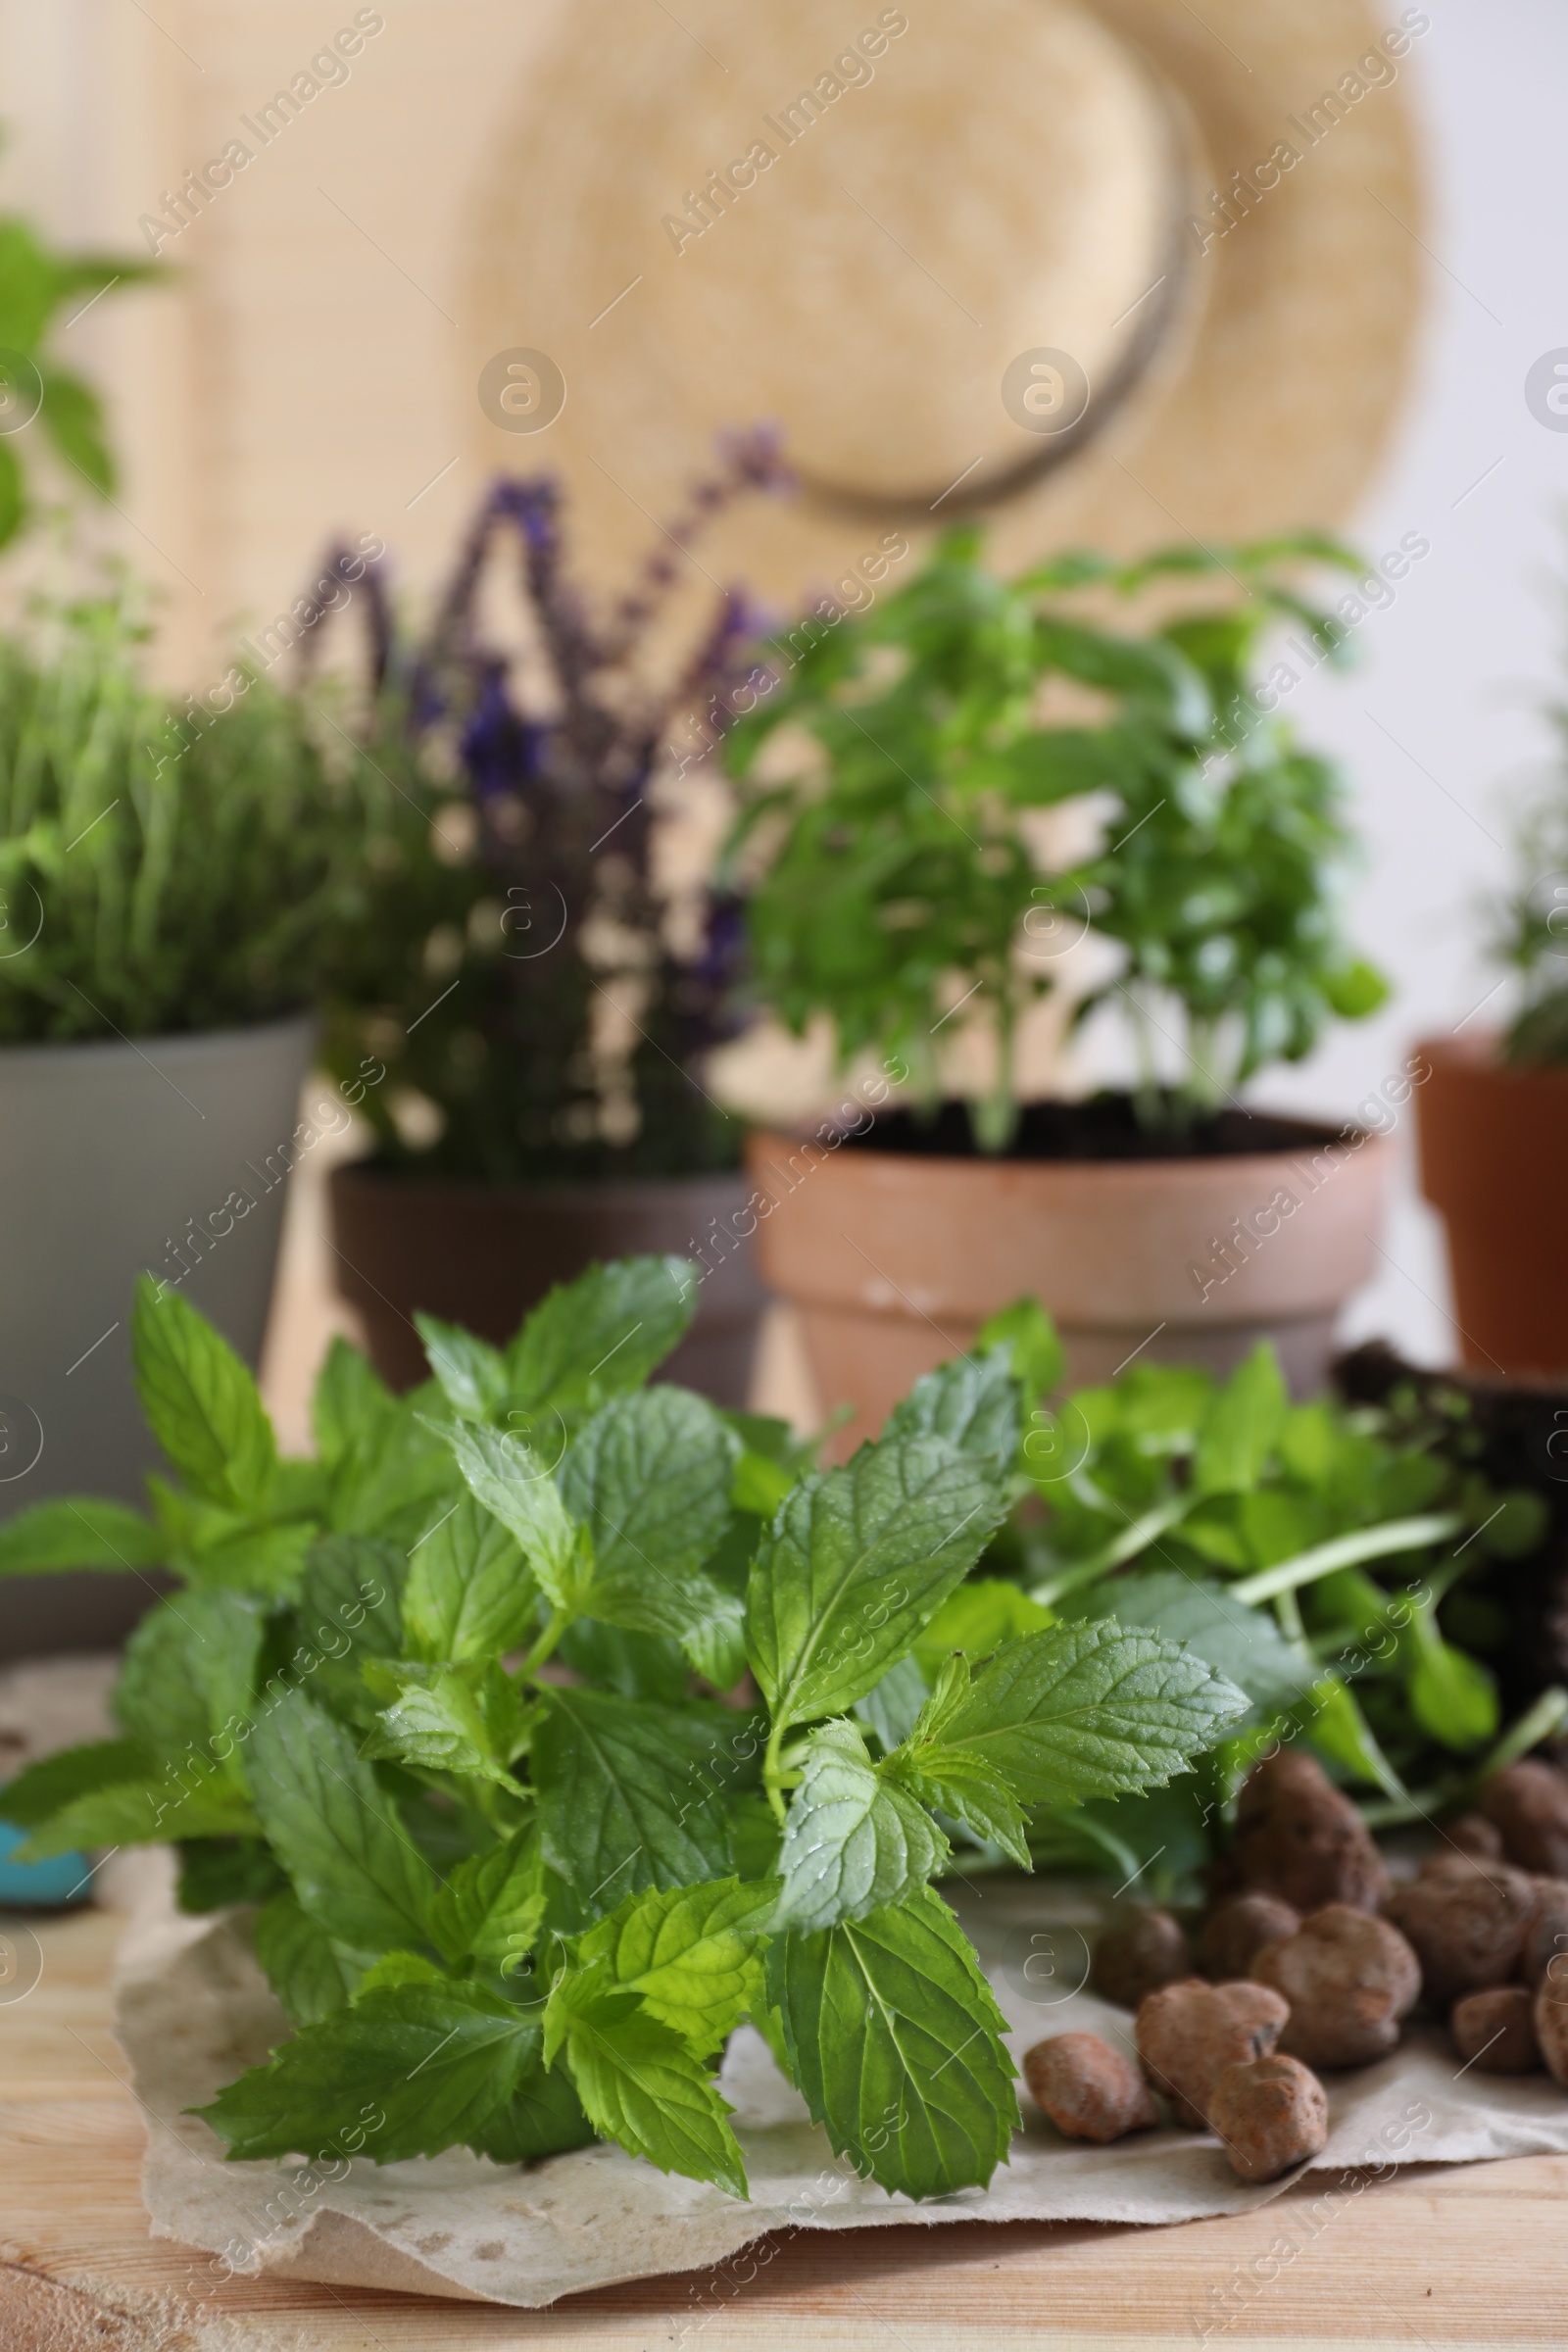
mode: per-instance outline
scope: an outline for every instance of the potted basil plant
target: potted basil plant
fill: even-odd
[[[289,1165],[320,1131],[316,1112],[302,1123],[300,1096],[315,1038],[310,1005],[331,928],[353,916],[365,845],[386,788],[361,761],[336,767],[314,750],[291,704],[238,668],[205,701],[177,706],[148,689],[140,670],[142,629],[121,595],[36,611],[26,628],[0,643],[0,1189],[10,1237],[0,1276],[0,1513],[85,1487],[129,1499],[157,1460],[132,1390],[127,1327],[138,1273],[200,1304],[251,1364],[262,1349]],[[116,1576],[113,1582],[8,1585],[2,1640],[7,1654],[114,1640],[147,1601],[147,1587]],[[76,1558],[65,1530],[72,1567],[120,1568],[112,1540]],[[46,1543],[31,1567],[53,1572],[62,1556]],[[341,1129],[349,1115],[335,1096],[321,1115]],[[350,1091],[366,1095],[374,1063]]]
[[[919,1371],[971,1342],[982,1320],[1026,1289],[1056,1317],[1074,1381],[1101,1380],[1136,1351],[1226,1369],[1269,1336],[1298,1390],[1321,1386],[1339,1305],[1369,1271],[1387,1147],[1359,1128],[1281,1117],[1242,1105],[1237,1091],[1274,1059],[1304,1057],[1330,1017],[1366,1014],[1384,999],[1384,982],[1343,940],[1336,895],[1351,848],[1335,769],[1297,743],[1258,665],[1263,632],[1288,618],[1323,658],[1341,652],[1345,630],[1288,581],[1308,561],[1355,568],[1347,552],[1315,535],[1213,551],[1170,549],[1132,565],[1069,554],[1006,583],[985,569],[976,532],[945,537],[921,574],[872,612],[773,643],[724,753],[742,799],[729,858],[746,903],[754,996],[797,1034],[825,1023],[846,1065],[871,1049],[910,1071],[907,1100],[841,1139],[754,1138],[752,1202],[763,1273],[797,1306],[824,1398],[858,1403],[845,1446],[877,1423]],[[1135,1082],[1081,1102],[1020,1101],[1015,1047],[1026,1012],[1059,982],[1066,949],[1087,933],[1110,949],[1113,970],[1075,1004],[1075,1021],[1116,1015],[1136,1049]],[[1089,853],[1054,867],[1038,854],[1038,814],[1075,802],[1102,812]],[[990,1075],[969,1101],[956,1099],[947,1048],[962,1029],[988,1051]],[[1134,632],[1097,616],[1151,596],[1177,587],[1182,609]],[[1052,718],[1064,688],[1089,715]]]

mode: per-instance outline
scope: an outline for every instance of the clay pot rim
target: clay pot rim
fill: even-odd
[[[1007,1154],[962,1156],[884,1151],[862,1144],[841,1156],[842,1164],[867,1171],[899,1170],[912,1179],[923,1171],[949,1182],[1004,1178],[1050,1185],[1091,1181],[1144,1188],[1178,1185],[1212,1187],[1217,1180],[1267,1182],[1265,1171],[1285,1169],[1314,1152],[1329,1151],[1348,1163],[1371,1145],[1373,1157],[1387,1153],[1391,1137],[1375,1130],[1343,1125],[1336,1130],[1317,1129],[1302,1121],[1304,1132],[1298,1145],[1265,1152],[1178,1155],[1153,1158],[1041,1158]],[[840,1154],[841,1142],[823,1142],[821,1121],[812,1129],[756,1127],[747,1132],[747,1165],[757,1174],[762,1147],[796,1150],[811,1146],[821,1152]]]
[[[747,1181],[745,1166],[680,1177],[579,1179],[537,1185],[493,1182],[485,1179],[410,1174],[384,1164],[372,1154],[340,1163],[328,1172],[328,1185],[335,1190],[387,1197],[418,1198],[428,1203],[471,1204],[478,1200],[550,1205],[580,1205],[591,1202],[609,1208],[686,1194],[698,1187],[739,1186]]]
[[[1476,1033],[1473,1037],[1417,1040],[1411,1050],[1411,1056],[1420,1055],[1446,1072],[1484,1077],[1499,1085],[1536,1086],[1568,1086],[1568,1063],[1543,1062],[1511,1065],[1501,1057],[1502,1031],[1491,1030]]]
[[[179,1059],[222,1049],[238,1051],[262,1039],[275,1040],[289,1033],[308,1034],[314,1039],[319,1026],[315,1008],[308,1005],[244,1024],[228,1023],[217,1027],[110,1037],[87,1037],[70,1040],[0,1040],[0,1065],[9,1059],[41,1065],[52,1060],[71,1068],[92,1059],[124,1059],[127,1055],[156,1054],[164,1059]]]

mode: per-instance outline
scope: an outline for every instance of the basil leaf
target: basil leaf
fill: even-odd
[[[509,1391],[508,1364],[498,1351],[472,1334],[416,1309],[414,1320],[432,1371],[453,1410],[467,1421],[486,1422],[494,1421],[506,1405]]]
[[[276,1459],[274,1437],[252,1375],[231,1348],[182,1298],[145,1276],[139,1279],[132,1316],[132,1352],[138,1392],[149,1425],[168,1458],[198,1496],[250,1513],[264,1510]]]
[[[575,1891],[585,1917],[596,1918],[641,1887],[681,1886],[727,1876],[732,1867],[725,1793],[744,1777],[742,1759],[724,1743],[750,1740],[750,1754],[757,1751],[745,1718],[729,1715],[719,1724],[692,1707],[675,1709],[582,1689],[551,1688],[542,1692],[546,1708],[529,1755],[546,1859]]]
[[[0,1576],[26,1575],[89,1568],[115,1570],[162,1565],[166,1548],[162,1535],[144,1516],[116,1501],[74,1496],[42,1502],[20,1512],[0,1529]]]
[[[470,2144],[504,2111],[537,2061],[541,2031],[506,2002],[474,1984],[406,1984],[368,1992],[357,2004],[304,2028],[274,2053],[269,2064],[242,2075],[197,2112],[225,2142],[231,2159],[274,2158],[298,2151],[312,2158],[365,2154],[383,2164],[439,2153],[457,2142]]]
[[[914,1796],[872,1765],[860,1733],[851,1721],[841,1719],[818,1728],[808,1743],[804,1775],[791,1799],[778,1866],[784,1882],[774,1924],[808,1933],[858,1919],[922,1887],[949,1856],[949,1842]]]
[[[338,1946],[301,1907],[291,1891],[279,1891],[263,1904],[253,1931],[255,1954],[282,2007],[296,2025],[310,2024],[346,2007],[365,1973],[366,1961]]]
[[[749,2194],[743,2162],[728,2122],[728,2111],[700,2060],[694,2059],[677,2034],[646,2010],[635,1994],[611,1983],[602,1969],[565,1973],[553,1987],[545,2015],[545,2050],[552,2063],[562,2050],[584,2111],[600,2132],[667,2173],[712,2181],[739,2198]]]
[[[837,2152],[885,2187],[917,2198],[987,2184],[1018,2123],[1011,2065],[1001,2038],[1005,2026],[970,1947],[947,1906],[927,1887],[902,1903],[818,1934],[778,1936],[767,1952],[767,1987],[779,2014],[789,2073]]]
[[[434,1887],[433,1873],[406,1834],[347,1732],[295,1690],[258,1715],[246,1753],[247,1774],[262,1825],[304,1908],[329,1936],[357,1951],[372,1954],[424,1940]]]
[[[753,1566],[748,1588],[746,1628],[749,1660],[778,1727],[843,1711],[878,1682],[971,1566],[1004,1514],[1002,1484],[988,1466],[933,1438],[893,1439],[862,1448],[847,1467],[805,1480],[786,1500]]]
[[[883,1437],[933,1437],[943,1439],[961,1451],[975,1454],[1003,1472],[1010,1466],[1022,1438],[1018,1394],[1006,1348],[995,1348],[984,1353],[960,1357],[921,1377],[889,1416]]]
[[[645,1256],[593,1267],[575,1281],[553,1290],[530,1314],[506,1353],[512,1405],[527,1413],[549,1406],[566,1416],[579,1415],[607,1398],[636,1390],[685,1334],[696,1310],[696,1268],[677,1256]]]
[[[714,2054],[760,1997],[762,1983],[759,1944],[778,1894],[776,1883],[747,1886],[732,1878],[709,1884],[633,1894],[575,1941],[575,1958],[583,1969],[599,1963],[610,1982],[637,1993],[647,2011],[678,2034],[696,2058]]]
[[[516,1537],[471,1494],[464,1493],[411,1549],[401,1610],[406,1645],[411,1657],[431,1661],[493,1658],[523,1644],[534,1627],[540,1592],[524,1561]]]
[[[967,1684],[962,1672],[934,1695],[909,1744],[919,1761],[924,1740],[942,1749],[979,1755],[1003,1776],[1025,1804],[1112,1795],[1162,1785],[1249,1710],[1247,1696],[1191,1650],[1147,1633],[1123,1633],[1111,1620],[1056,1627],[1023,1639],[1000,1652]]]

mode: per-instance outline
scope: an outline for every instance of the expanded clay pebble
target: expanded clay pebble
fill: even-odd
[[[1503,1844],[1501,1835],[1495,1825],[1479,1813],[1471,1812],[1460,1816],[1446,1825],[1445,1834],[1452,1847],[1482,1859],[1503,1859]]]
[[[1556,1977],[1548,1970],[1534,1994],[1533,2021],[1536,2038],[1544,2061],[1557,2082],[1568,2087],[1568,1978]]]
[[[1543,2063],[1533,2022],[1534,1996],[1528,1985],[1510,1984],[1491,1987],[1465,1996],[1455,2004],[1450,2017],[1450,2030],[1461,2058],[1479,2072],[1497,2075],[1517,2075],[1539,2070]]]
[[[1386,1921],[1349,1905],[1336,1902],[1308,1915],[1294,1937],[1267,1946],[1253,1962],[1252,1978],[1278,1991],[1289,2004],[1290,2015],[1280,2038],[1280,2049],[1313,2067],[1354,2067],[1370,2063],[1397,2045],[1400,2023],[1420,1996],[1422,1978],[1418,1958],[1403,1936]]]
[[[1555,1877],[1568,1877],[1568,1776],[1540,1759],[1525,1759],[1494,1775],[1481,1793],[1481,1811],[1501,1835],[1503,1851],[1508,1861],[1526,1870]]]
[[[1248,1977],[1255,1960],[1264,1947],[1294,1936],[1301,1924],[1299,1915],[1292,1905],[1260,1890],[1233,1895],[1218,1904],[1203,1923],[1197,1952],[1201,1973],[1215,1983]]]
[[[1216,1985],[1195,1978],[1164,1986],[1147,1996],[1137,2013],[1135,2038],[1146,2081],[1170,2100],[1177,2123],[1199,2130],[1206,2120],[1209,2093],[1220,2071],[1235,2062],[1262,2057],[1273,2050],[1289,2013],[1286,2000],[1270,1987],[1247,1981]]]
[[[1031,2094],[1057,2130],[1067,2136],[1104,2143],[1158,2124],[1158,2112],[1151,2092],[1135,2066],[1102,2037],[1085,2032],[1071,2032],[1041,2041],[1025,2052],[1021,2065]]]
[[[1100,1937],[1093,1956],[1090,1980],[1092,1989],[1109,2002],[1134,2011],[1151,1991],[1193,1974],[1193,1957],[1185,1930],[1169,1911],[1148,1907],[1112,1924]]]
[[[1380,1852],[1351,1802],[1334,1788],[1316,1761],[1301,1749],[1287,1749],[1255,1765],[1238,1797],[1236,1834],[1226,1859],[1230,1884],[1272,1894],[1305,1914],[1331,1902],[1345,1902],[1369,1911],[1378,1910],[1388,1893],[1389,1877]]]
[[[1325,2148],[1328,2132],[1328,2106],[1323,2085],[1305,2065],[1290,2055],[1273,2054],[1226,2066],[1214,2082],[1209,2104],[1209,2124],[1222,2140],[1232,2166],[1242,2180],[1254,2182],[1269,2180]]]
[[[1429,2005],[1445,2012],[1462,1994],[1506,1982],[1516,1971],[1537,1906],[1537,1891],[1531,1879],[1511,1866],[1447,1851],[1427,1865],[1415,1879],[1397,1889],[1387,1904],[1387,1915],[1415,1950],[1422,1972],[1422,1992]]]

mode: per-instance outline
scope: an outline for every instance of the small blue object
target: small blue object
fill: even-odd
[[[28,1834],[0,1817],[0,1908],[34,1910],[86,1902],[91,1896],[90,1868],[83,1854],[69,1852],[34,1863],[19,1863],[10,1858]]]

